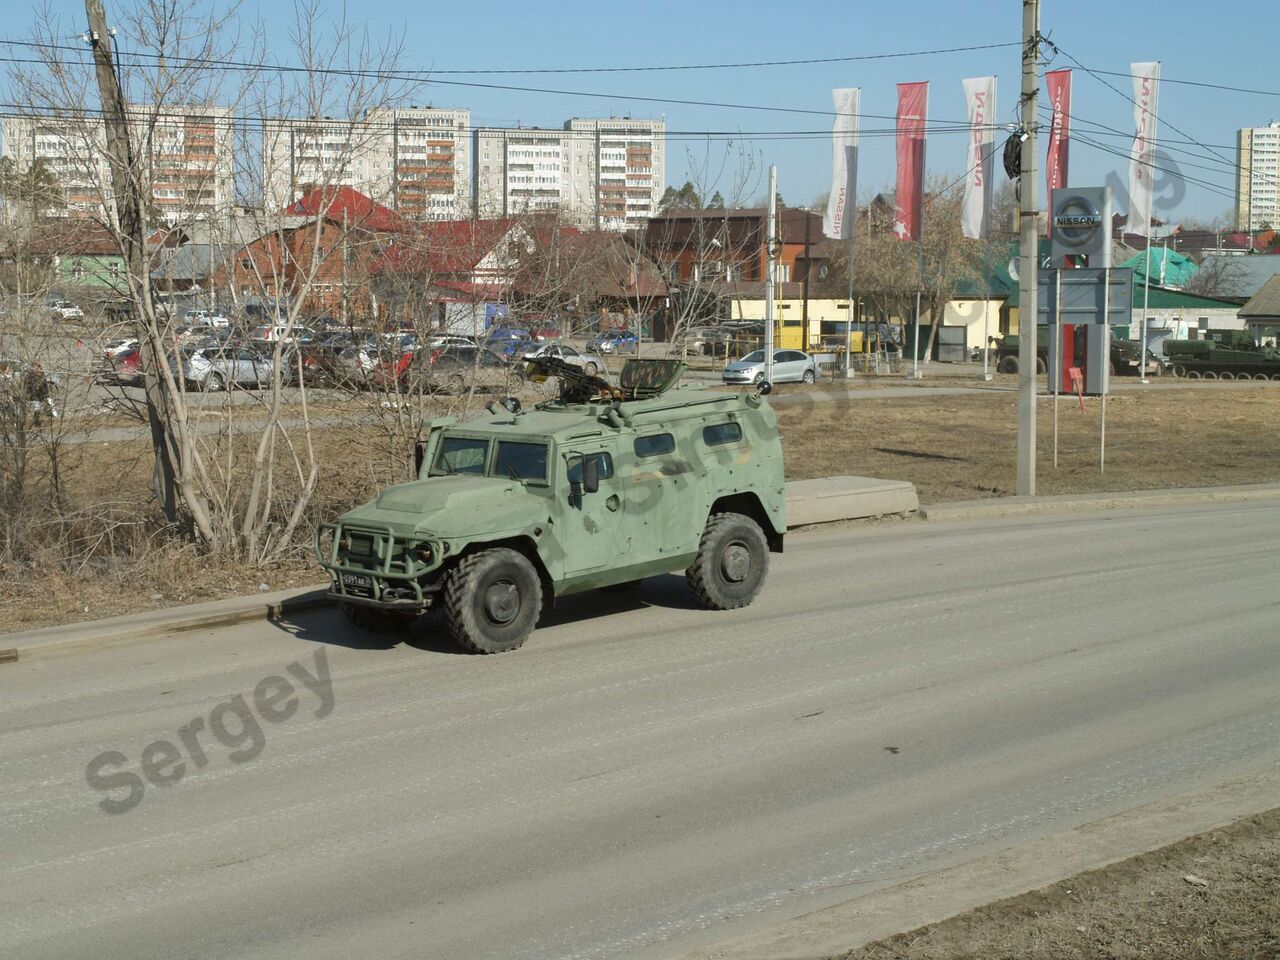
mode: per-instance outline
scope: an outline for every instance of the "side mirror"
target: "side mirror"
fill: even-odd
[[[583,466],[583,492],[590,494],[598,492],[600,479],[599,470],[600,462],[598,456],[585,456]]]
[[[773,392],[773,386],[770,381],[764,380],[758,385],[758,394],[762,396],[767,396]]]
[[[426,442],[420,439],[415,441],[414,448],[414,478],[420,477],[425,457],[426,447]]]

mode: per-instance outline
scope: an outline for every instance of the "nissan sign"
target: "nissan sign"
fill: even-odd
[[[1051,204],[1052,227],[1051,256],[1056,261],[1061,257],[1083,255],[1089,257],[1089,266],[1102,267],[1111,266],[1110,222],[1111,218],[1111,191],[1109,187],[1096,188],[1060,188],[1052,191]]]

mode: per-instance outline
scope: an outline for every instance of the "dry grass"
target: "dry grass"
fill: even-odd
[[[1280,481],[1280,388],[1261,386],[1229,390],[1192,389],[1120,394],[1108,400],[1106,469],[1099,472],[1100,401],[1087,399],[1083,414],[1075,400],[1059,401],[1059,467],[1053,468],[1053,402],[1042,399],[1038,406],[1038,492],[1044,495]],[[788,477],[799,478],[854,474],[913,481],[925,503],[1014,494],[1016,443],[1016,397],[1008,392],[987,395],[869,399],[782,406],[778,410]]]
[[[1095,960],[1273,960],[1280,955],[1280,810],[1274,810],[1096,871],[1088,872],[1034,892],[995,903],[951,919],[864,946],[843,956],[839,960]],[[1204,886],[1187,882],[1187,875],[1203,880]]]

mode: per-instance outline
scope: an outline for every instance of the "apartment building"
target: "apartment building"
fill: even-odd
[[[473,131],[473,194],[477,217],[507,217],[532,212],[558,210],[567,219],[585,227],[613,231],[643,226],[655,211],[664,185],[664,121],[620,119],[573,119],[559,129],[485,127]]]
[[[1280,123],[1273,119],[1268,126],[1243,128],[1238,131],[1237,188],[1237,229],[1252,232],[1268,226],[1274,229],[1280,228]]]
[[[203,106],[182,112],[168,111],[158,114],[144,104],[131,108],[138,121],[130,126],[134,152],[144,163],[144,177],[150,184],[152,213],[157,219],[172,222],[204,218],[229,207],[234,201],[234,150],[230,110]],[[5,119],[3,154],[24,170],[38,159],[58,178],[66,201],[66,214],[73,217],[98,217],[111,198],[111,177],[106,155],[105,127],[101,120],[90,118],[21,117]]]
[[[665,122],[658,120],[634,120],[629,118],[575,119],[566,122],[566,129],[571,132],[574,155],[572,166],[579,196],[586,199],[596,228],[607,230],[641,229],[656,212],[665,180]]]
[[[265,126],[263,138],[264,200],[268,209],[282,209],[310,186],[351,187],[410,219],[451,220],[470,214],[471,166],[468,110],[412,107],[368,111],[362,119],[317,118],[273,121]]]

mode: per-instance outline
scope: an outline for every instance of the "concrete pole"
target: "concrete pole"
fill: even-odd
[[[776,165],[770,165],[768,181],[768,211],[766,233],[766,248],[768,256],[765,290],[766,294],[765,313],[765,379],[771,383],[773,379],[774,331],[775,317],[775,297],[774,290],[777,262],[776,226],[777,216],[776,196],[777,198]]]
[[[1040,6],[1039,0],[1023,0],[1022,128],[1026,138],[1022,145],[1020,185],[1021,198],[1020,257],[1018,424],[1016,466],[1016,493],[1020,496],[1034,496],[1036,491],[1036,393],[1038,258],[1037,172],[1036,168]]]

